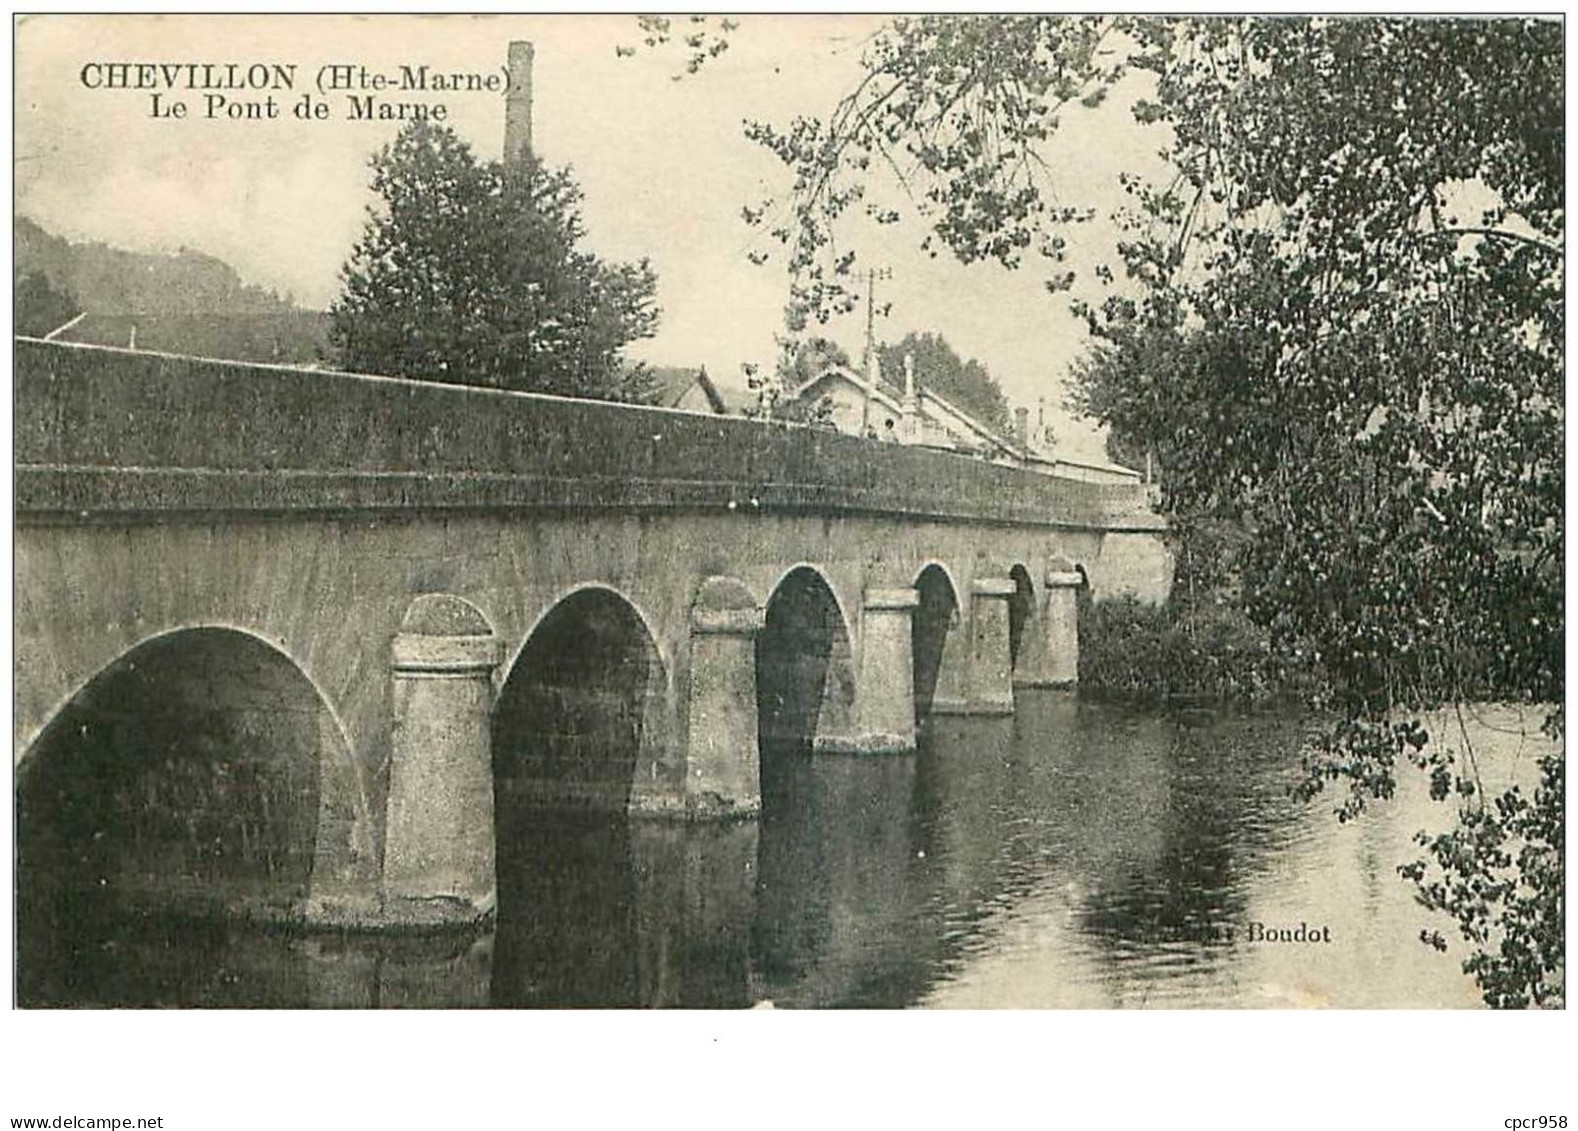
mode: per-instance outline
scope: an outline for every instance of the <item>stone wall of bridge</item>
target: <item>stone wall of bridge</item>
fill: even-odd
[[[742,512],[876,513],[1057,528],[1152,533],[1163,529],[1137,486],[1075,482],[927,449],[877,444],[827,431],[737,418],[376,377],[216,361],[17,339],[14,428],[18,511],[409,510],[419,508],[726,510]]]
[[[1065,482],[957,457],[749,421],[370,378],[18,341],[16,390],[16,753],[26,777],[41,734],[106,673],[136,664],[185,632],[223,633],[275,652],[301,673],[322,704],[319,732],[311,878],[315,907],[352,907],[390,882],[390,851],[410,885],[452,888],[422,831],[403,833],[402,790],[465,816],[472,787],[402,776],[402,742],[419,763],[434,742],[489,743],[464,717],[497,700],[501,715],[575,698],[574,679],[542,676],[581,663],[641,672],[628,704],[603,709],[635,734],[616,803],[636,812],[733,816],[752,811],[757,710],[739,701],[758,676],[751,644],[791,585],[826,587],[840,644],[816,660],[826,685],[809,738],[825,750],[901,749],[913,744],[912,626],[931,616],[939,652],[928,706],[940,712],[1012,709],[1012,682],[1063,682],[1072,677],[1072,599],[1076,586],[1162,597],[1170,576],[1159,524],[1134,489]],[[214,650],[209,679],[247,682],[256,647]],[[608,803],[609,773],[583,765],[572,777],[587,803]],[[437,596],[465,611],[449,629],[411,620]],[[602,632],[612,641],[603,660],[578,656],[576,640]],[[506,759],[498,736],[471,761]],[[529,768],[515,784],[528,793],[541,784]],[[444,850],[465,857],[483,849],[457,842]]]

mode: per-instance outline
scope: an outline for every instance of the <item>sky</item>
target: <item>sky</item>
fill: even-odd
[[[746,255],[778,247],[742,221],[742,209],[787,188],[785,168],[742,133],[746,118],[784,125],[796,114],[825,115],[860,75],[860,54],[881,16],[742,16],[728,51],[696,75],[674,81],[683,59],[677,48],[617,53],[643,38],[632,16],[43,16],[19,20],[16,45],[16,209],[58,235],[144,251],[200,250],[226,260],[246,279],[321,309],[339,292],[339,270],[362,229],[369,203],[367,158],[399,130],[396,123],[347,120],[344,95],[329,95],[329,120],[299,121],[289,113],[324,64],[346,63],[392,74],[401,64],[484,74],[500,71],[511,39],[535,43],[534,145],[544,161],[570,166],[584,190],[589,247],[611,260],[652,259],[663,316],[657,337],[631,347],[632,356],[665,365],[705,365],[716,381],[740,384],[742,362],[772,365],[788,285],[779,254],[759,268]],[[839,235],[864,261],[892,268],[892,279],[878,285],[878,340],[895,341],[908,331],[939,331],[960,354],[983,361],[1013,403],[1037,410],[1044,399],[1050,423],[1071,452],[1100,455],[1099,435],[1061,412],[1068,367],[1087,344],[1083,327],[1043,285],[1047,272],[1031,262],[1018,271],[927,256],[918,249],[925,229],[913,220],[893,228],[853,225]],[[166,94],[190,103],[186,119],[153,118],[151,91],[89,87],[83,67],[112,62],[295,64],[297,78],[275,121],[208,119],[202,93]],[[1060,201],[1109,208],[1120,199],[1117,171],[1144,165],[1160,143],[1131,120],[1122,98],[1072,118],[1045,150]],[[504,99],[497,93],[443,95],[451,123],[483,158],[496,159],[502,148]],[[1110,254],[1112,228],[1096,223],[1076,233],[1072,265],[1082,278],[1075,291],[1099,299],[1090,268]],[[823,331],[859,358],[864,334],[863,313],[835,320]]]

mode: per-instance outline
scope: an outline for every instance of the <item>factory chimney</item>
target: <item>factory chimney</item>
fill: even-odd
[[[534,45],[526,41],[512,41],[509,45],[507,67],[509,78],[506,100],[503,164],[508,168],[519,165],[525,157],[532,153],[532,78],[534,54]]]

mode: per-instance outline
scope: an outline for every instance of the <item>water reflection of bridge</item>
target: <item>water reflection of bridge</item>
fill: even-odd
[[[113,1003],[265,1004],[333,1006],[742,1006],[766,1000],[784,1007],[879,1007],[956,1000],[985,1004],[1113,1005],[1221,993],[1221,966],[1246,960],[1242,945],[1181,947],[1178,942],[1244,919],[1245,885],[1279,849],[1288,825],[1265,821],[1287,806],[1280,775],[1246,770],[1243,759],[1276,761],[1283,742],[1262,740],[1240,749],[1237,728],[1195,737],[1159,719],[1077,702],[1055,692],[1025,692],[1016,718],[938,718],[924,728],[916,757],[822,758],[796,747],[766,745],[760,822],[659,822],[501,806],[498,923],[490,930],[435,935],[291,935],[153,918],[103,934],[121,949],[43,961],[29,1000]],[[130,986],[123,965],[133,963],[144,983]]]
[[[18,341],[16,358],[16,737],[23,915],[66,924],[85,889],[213,912],[369,926],[472,920],[493,910],[496,862],[530,840],[518,815],[549,808],[700,819],[751,816],[762,807],[762,744],[847,752],[911,751],[919,716],[1011,713],[1014,686],[1070,683],[1076,672],[1078,591],[1165,593],[1168,571],[1158,523],[1132,488],[1063,481],[935,453],[735,420],[443,386]],[[658,875],[683,867],[659,831],[628,834]],[[755,835],[720,828],[719,842]]]

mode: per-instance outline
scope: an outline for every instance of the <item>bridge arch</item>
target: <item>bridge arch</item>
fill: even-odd
[[[837,613],[839,629],[847,639],[853,639],[852,626],[854,622],[850,610],[851,601],[841,594],[837,585],[825,567],[819,563],[803,560],[784,569],[769,588],[767,602],[763,604],[764,609],[783,591],[786,584],[799,575],[799,580],[815,580],[823,586]],[[813,577],[806,578],[807,573]]]
[[[1018,663],[1025,640],[1026,627],[1032,621],[1036,606],[1036,588],[1027,567],[1021,563],[1011,566],[1008,577],[1015,583],[1015,592],[1009,599],[1008,607],[1009,619],[1009,649],[1011,665]]]
[[[856,681],[849,621],[832,583],[818,566],[805,562],[788,569],[773,586],[765,607],[764,625],[756,641],[757,689],[759,730],[763,746],[809,745],[818,733],[846,733],[852,720]]]
[[[912,619],[913,679],[916,719],[920,720],[930,713],[944,662],[946,646],[950,633],[957,629],[961,621],[960,589],[952,573],[944,563],[933,561],[925,564],[918,572],[913,582],[919,598]]]
[[[528,624],[512,654],[507,655],[501,669],[506,680],[542,626],[566,603],[584,593],[591,592],[609,595],[623,603],[639,621],[654,649],[666,675],[673,671],[672,657],[665,645],[665,637],[658,624],[638,600],[619,587],[596,581],[584,581],[557,589],[543,606],[538,616]]]
[[[510,662],[493,710],[491,755],[500,810],[510,806],[578,808],[604,812],[629,812],[636,785],[663,787],[673,771],[666,743],[670,668],[649,618],[631,598],[609,586],[583,583],[560,595],[534,624]]]
[[[253,632],[226,626],[193,626],[156,634],[126,649],[75,692],[23,754],[16,773],[19,950],[23,977],[48,979],[51,949],[62,940],[61,930],[102,908],[169,906],[199,914],[287,915],[309,890],[317,846],[325,761],[350,759],[343,728],[325,696],[291,656]],[[31,984],[26,997],[48,999],[47,984]]]

